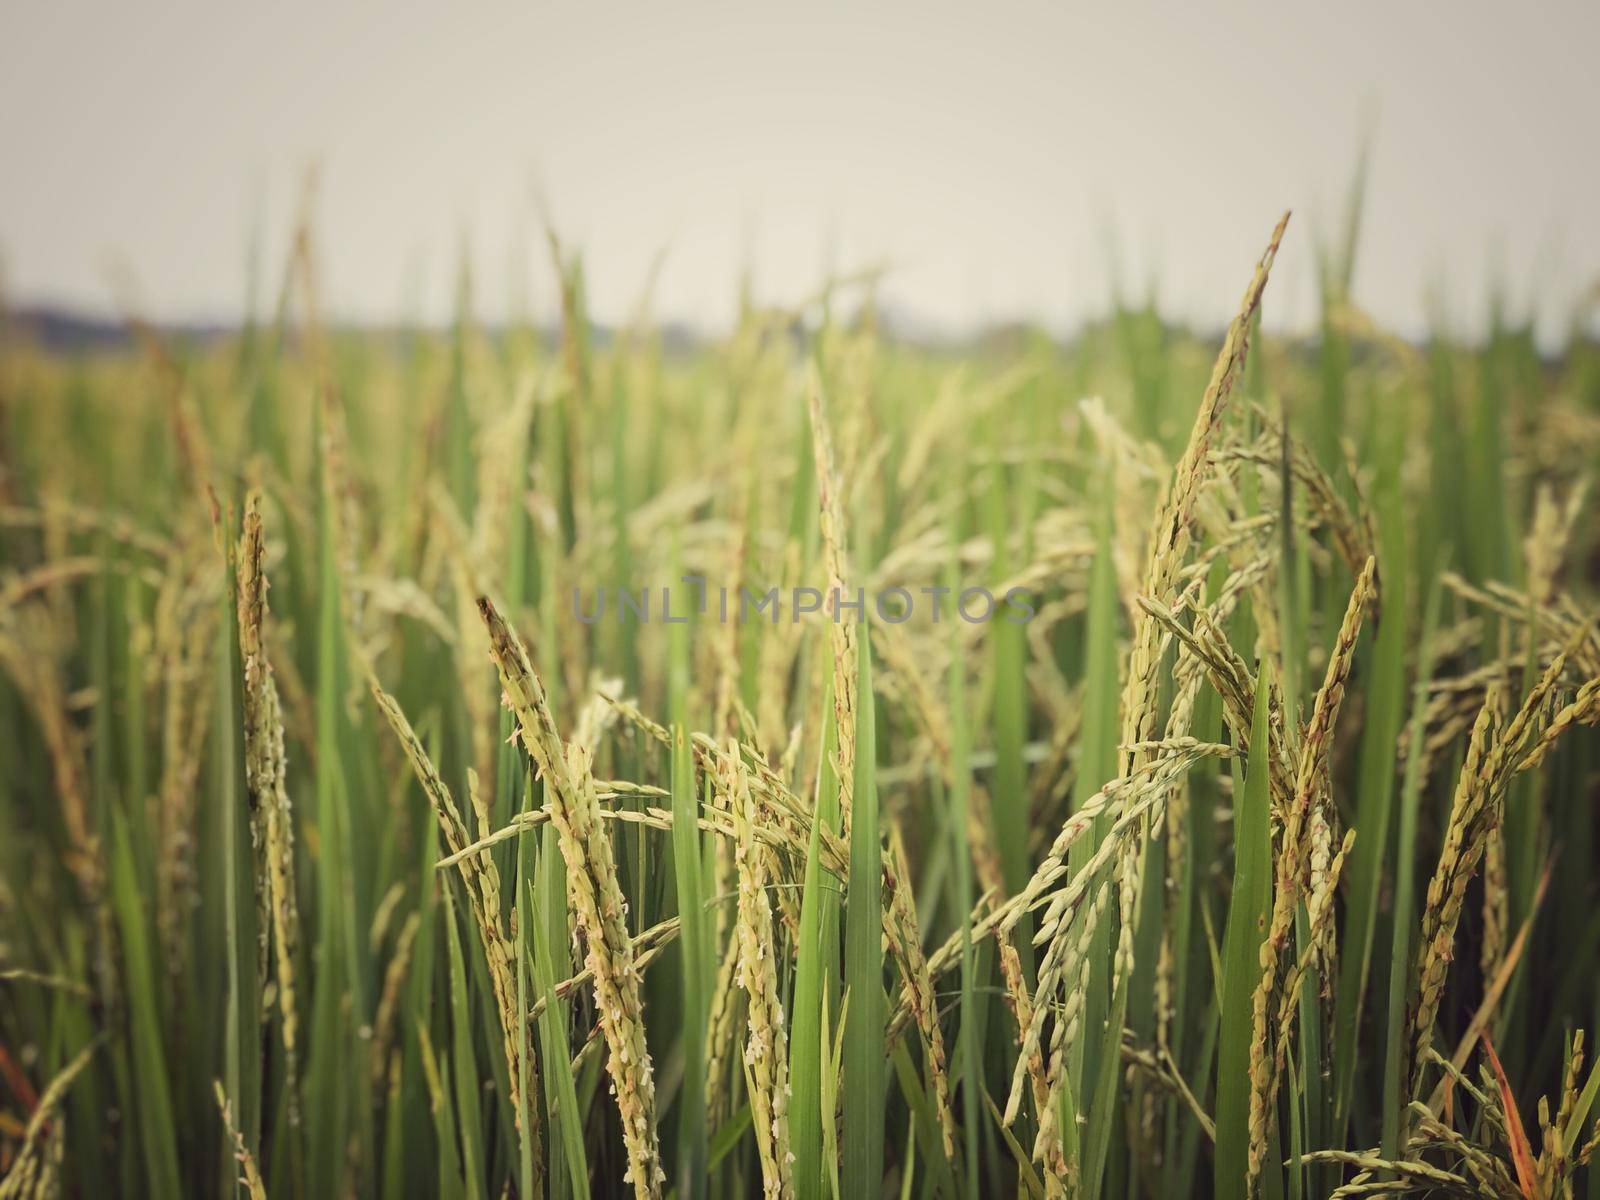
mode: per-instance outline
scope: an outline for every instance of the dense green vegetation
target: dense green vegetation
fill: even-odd
[[[1322,252],[1323,319],[1309,340],[1260,333],[1273,253],[1311,257],[1310,236],[1278,227],[1221,337],[1189,335],[1127,307],[1066,345],[1018,332],[958,351],[910,346],[879,331],[869,283],[841,284],[798,313],[748,309],[724,341],[675,352],[646,326],[599,338],[586,322],[580,263],[555,249],[566,315],[558,337],[475,327],[383,338],[319,325],[308,237],[298,238],[279,319],[200,346],[141,329],[131,349],[61,357],[8,337],[0,381],[0,1194],[649,1196],[1366,1195],[1600,1196],[1592,1033],[1600,1024],[1597,792],[1600,638],[1593,623],[1599,530],[1585,489],[1600,457],[1600,355],[1582,313],[1554,356],[1504,311],[1476,345],[1401,342],[1348,301],[1349,248]],[[1000,601],[988,620],[964,620],[953,600],[976,587]],[[650,620],[624,615],[616,590],[649,591]],[[748,612],[740,587],[783,608]]]

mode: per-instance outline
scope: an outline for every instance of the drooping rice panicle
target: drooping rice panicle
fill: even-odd
[[[246,500],[241,538],[236,558],[238,625],[243,682],[245,773],[254,821],[253,837],[260,865],[258,883],[263,894],[267,919],[262,925],[261,938],[270,938],[281,1035],[285,1053],[286,1089],[292,1119],[298,1120],[299,1027],[296,971],[300,937],[295,861],[293,808],[287,792],[287,757],[279,696],[264,641],[268,584],[264,569],[264,528],[260,512],[260,493],[252,491]]]
[[[855,754],[856,671],[855,626],[842,618],[839,606],[844,599],[847,575],[845,530],[834,463],[832,439],[818,380],[808,380],[808,410],[811,425],[826,579],[825,612],[830,619],[829,634],[833,665],[834,723],[836,734],[835,770],[839,783],[839,802],[844,831],[848,833],[851,819]]]
[[[952,1161],[956,1157],[956,1128],[951,1109],[950,1088],[944,1042],[940,1028],[932,979],[922,947],[922,939],[910,891],[910,877],[902,842],[897,830],[892,829],[889,841],[889,861],[893,870],[884,880],[896,929],[897,957],[902,969],[905,994],[920,1036],[945,1156]]]
[[[540,683],[520,642],[487,598],[479,597],[479,609],[488,631],[491,651],[503,685],[505,702],[516,718],[520,740],[549,786],[552,819],[567,868],[570,894],[587,947],[588,965],[593,974],[600,1024],[608,1049],[607,1069],[613,1081],[629,1159],[629,1181],[638,1197],[658,1197],[666,1177],[660,1161],[656,1121],[654,1072],[644,1033],[641,981],[625,920],[625,902],[618,884],[611,844],[602,824],[588,752],[579,747],[563,748]]]
[[[1333,732],[1353,662],[1358,634],[1375,589],[1376,559],[1368,557],[1355,584],[1302,743],[1293,796],[1284,819],[1274,871],[1270,924],[1260,950],[1261,973],[1253,997],[1253,1037],[1258,1045],[1266,1045],[1273,1036],[1280,958],[1285,951],[1297,907],[1307,894],[1327,896],[1327,823],[1311,821],[1321,810],[1312,808],[1328,785],[1327,770]],[[1273,1050],[1253,1060],[1250,1096],[1250,1143],[1249,1178],[1258,1178],[1267,1152],[1269,1114],[1279,1068],[1279,1051]],[[1309,827],[1323,829],[1320,870],[1316,864],[1318,840],[1309,836]]]
[[[29,1120],[20,1130],[20,1144],[4,1176],[0,1178],[0,1200],[27,1200],[37,1195],[49,1196],[59,1194],[59,1172],[62,1141],[60,1109],[70,1087],[89,1065],[104,1038],[96,1038],[73,1056],[34,1100]]]
[[[748,1093],[762,1167],[763,1195],[773,1198],[791,1197],[794,1192],[794,1156],[790,1148],[788,1109],[791,1095],[788,1076],[788,1046],[785,1019],[778,988],[777,959],[763,856],[750,831],[761,821],[742,763],[733,751],[724,756],[723,786],[731,799],[730,808],[738,834],[735,844],[738,914],[735,930],[738,981],[746,994],[747,1039],[742,1059],[749,1083]]]
[[[514,949],[503,928],[499,897],[498,873],[488,850],[473,856],[463,855],[458,864],[483,951],[500,1024],[501,1041],[513,1097],[519,1093],[522,1063],[528,1059],[518,1048],[528,1035],[516,1002]],[[399,741],[429,801],[446,845],[456,854],[464,853],[470,837],[454,800],[399,706],[373,679],[369,681],[372,694]],[[475,808],[482,808],[475,772],[469,769],[468,784]],[[536,1080],[529,1078],[529,1088],[536,1087]]]
[[[223,1124],[233,1145],[233,1154],[240,1167],[242,1183],[251,1200],[267,1200],[267,1193],[258,1167],[234,1121],[231,1106],[221,1084],[218,1080],[214,1085],[215,1097]]]

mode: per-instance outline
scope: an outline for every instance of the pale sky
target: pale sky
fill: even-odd
[[[563,236],[584,251],[595,315],[616,322],[632,311],[653,259],[665,249],[656,312],[714,328],[733,312],[741,263],[751,262],[758,299],[779,304],[809,294],[828,270],[888,261],[885,301],[949,329],[1022,315],[1061,329],[1105,307],[1114,252],[1140,287],[1153,270],[1170,313],[1215,327],[1227,318],[1278,212],[1297,210],[1267,305],[1273,324],[1302,326],[1313,317],[1313,235],[1333,230],[1364,130],[1375,131],[1356,300],[1406,333],[1425,328],[1433,294],[1461,328],[1480,321],[1488,279],[1500,272],[1518,308],[1564,323],[1574,296],[1600,278],[1600,4],[1375,3],[1281,4],[806,3],[712,2],[408,5],[169,3],[3,3],[0,28],[0,253],[7,299],[114,309],[113,262],[131,272],[144,312],[163,319],[237,319],[244,307],[251,231],[264,231],[269,286],[276,286],[304,164],[321,165],[316,225],[326,309],[344,319],[446,318],[463,245],[473,262],[477,313],[495,319],[520,302],[548,315],[555,297],[538,229],[541,196]]]

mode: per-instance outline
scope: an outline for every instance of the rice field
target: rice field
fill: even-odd
[[[1350,251],[1280,222],[1201,334],[1126,305],[1065,343],[1022,329],[954,348],[911,345],[878,319],[872,278],[843,279],[793,312],[747,306],[723,338],[684,349],[644,321],[608,334],[587,320],[581,259],[551,237],[560,330],[455,328],[378,335],[322,322],[310,232],[300,230],[276,312],[225,338],[192,342],[135,322],[127,346],[64,355],[7,334],[0,378],[0,1196],[895,1197],[1600,1197],[1599,1018],[1600,530],[1588,492],[1600,455],[1600,356],[1588,311],[1552,353],[1504,306],[1474,340],[1402,341],[1349,301]],[[1324,304],[1313,336],[1262,333],[1275,258],[1316,264]]]

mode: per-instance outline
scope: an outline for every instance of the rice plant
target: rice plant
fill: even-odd
[[[7,333],[0,375],[0,1195],[836,1197],[1600,1197],[1598,778],[1600,532],[1586,490],[1600,457],[1600,363],[1587,312],[1554,354],[1504,317],[1475,343],[1394,338],[1351,303],[1341,253],[1323,251],[1323,311],[1314,338],[1262,333],[1276,259],[1314,253],[1285,216],[1215,310],[1220,338],[1123,310],[1064,344],[1034,333],[929,349],[884,332],[870,277],[842,280],[798,310],[746,308],[725,338],[684,350],[645,324],[606,335],[587,319],[581,261],[551,238],[562,326],[375,334],[320,322],[311,232],[299,230],[275,322],[196,342],[138,324],[122,348],[64,355]]]

